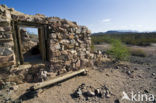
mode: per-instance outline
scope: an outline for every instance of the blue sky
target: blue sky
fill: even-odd
[[[93,32],[103,32],[109,30],[127,30],[148,31],[156,31],[156,0],[0,0],[0,4],[5,4],[9,7],[12,7],[19,11],[23,12],[27,14],[32,14],[39,13],[44,14],[47,16],[57,16],[61,18],[65,18],[72,21],[76,21],[79,25],[85,25]]]

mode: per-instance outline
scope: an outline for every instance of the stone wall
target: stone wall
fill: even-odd
[[[11,24],[11,18],[10,9],[8,9],[6,10],[7,7],[5,5],[1,5],[3,6],[0,6],[0,68],[4,68],[9,67],[12,65],[14,65],[15,58],[14,53],[14,46],[12,33]]]
[[[88,65],[90,57],[90,48],[91,42],[90,31],[84,26],[78,26],[75,22],[71,22],[64,19],[62,21],[61,19],[55,20],[52,17],[51,20],[55,22],[48,26],[50,27],[49,30],[50,30],[48,40],[49,38],[49,59],[51,64],[50,69],[53,70],[57,70],[61,69],[62,71],[60,72],[65,72],[67,71],[80,69],[80,68]]]
[[[14,52],[14,47],[12,31],[14,31],[13,27],[10,25],[11,21],[22,22],[34,23],[38,25],[45,25],[48,27],[46,31],[47,31],[47,35],[48,39],[46,44],[48,44],[47,48],[48,52],[49,71],[60,72],[58,73],[66,72],[71,70],[75,70],[79,69],[83,67],[90,66],[90,56],[91,58],[90,49],[91,41],[90,32],[87,27],[77,25],[76,22],[72,22],[65,19],[61,19],[57,17],[47,17],[43,15],[39,14],[33,15],[28,15],[18,12],[3,5],[1,5],[0,8],[0,60],[1,62],[16,61],[15,59]],[[6,59],[1,59],[1,58],[5,58]]]

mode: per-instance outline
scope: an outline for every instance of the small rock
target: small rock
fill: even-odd
[[[76,63],[76,68],[80,68],[81,64],[81,63],[79,59]]]
[[[3,54],[4,56],[8,56],[12,54],[13,53],[10,49],[6,48],[5,47]]]
[[[143,78],[143,76],[142,75],[138,75],[139,78]]]
[[[100,89],[96,89],[95,92],[96,96],[101,97],[102,95]]]
[[[61,48],[59,43],[58,42],[55,46],[55,47],[57,50]]]
[[[81,90],[82,89],[84,88],[86,84],[84,83],[83,82],[80,86]]]
[[[152,73],[153,77],[154,75],[155,77],[156,73]]]
[[[82,94],[82,92],[80,88],[77,90],[77,95],[79,98]]]
[[[130,75],[132,74],[131,71],[127,71],[127,74]]]
[[[106,98],[110,98],[110,94],[108,93],[106,93]]]
[[[149,93],[149,91],[145,89],[144,91],[145,93]]]
[[[101,92],[101,96],[99,97],[104,98],[106,94],[106,90],[102,90]]]
[[[91,97],[96,95],[95,94],[93,91],[89,90],[88,92],[87,90],[87,96],[90,96],[88,97],[92,96]]]
[[[116,103],[120,103],[119,99],[117,99],[113,102]]]
[[[96,94],[100,94],[101,93],[100,89],[96,89],[95,92]]]
[[[0,31],[4,32],[5,31],[3,27],[0,27]]]
[[[110,98],[111,94],[110,96],[110,91],[108,90],[106,90],[106,98]]]
[[[56,39],[57,37],[56,33],[51,33],[50,36],[50,38]]]
[[[8,9],[11,11],[15,11],[15,9],[13,8]]]
[[[30,76],[29,73],[26,77],[26,79],[28,82],[32,81],[33,78],[31,74]]]
[[[115,69],[119,69],[121,67],[117,66],[116,65]]]
[[[15,92],[18,88],[17,84],[16,86],[10,87],[10,90],[15,90]]]
[[[109,77],[111,75],[107,74],[105,75]]]
[[[138,68],[134,68],[134,70],[138,70]]]
[[[147,68],[149,70],[152,68]]]
[[[15,82],[11,82],[11,84],[15,86],[17,84]]]

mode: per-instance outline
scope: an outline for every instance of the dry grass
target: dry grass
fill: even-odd
[[[139,49],[134,48],[136,49],[130,48],[129,50],[132,56],[133,56],[146,57],[147,55],[143,50],[138,48]]]

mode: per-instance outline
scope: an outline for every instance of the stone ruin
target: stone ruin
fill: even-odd
[[[57,17],[47,17],[43,15],[39,14],[33,15],[27,15],[17,11],[12,8],[9,8],[5,5],[1,5],[0,8],[0,68],[5,69],[18,67],[19,66],[27,63],[31,64],[31,62],[25,62],[25,58],[24,54],[32,49],[36,44],[31,42],[28,35],[27,36],[26,31],[19,29],[22,27],[33,27],[38,28],[39,33],[38,31],[39,38],[38,42],[39,50],[41,58],[40,62],[44,64],[46,64],[46,69],[47,67],[49,71],[55,72],[59,72],[64,71],[66,72],[80,69],[81,68],[88,66],[90,66],[91,52],[90,54],[91,39],[90,35],[91,33],[89,29],[88,31],[88,28],[84,26],[80,26],[75,22],[69,21],[65,19],[61,19]],[[38,61],[34,62],[38,64]]]

